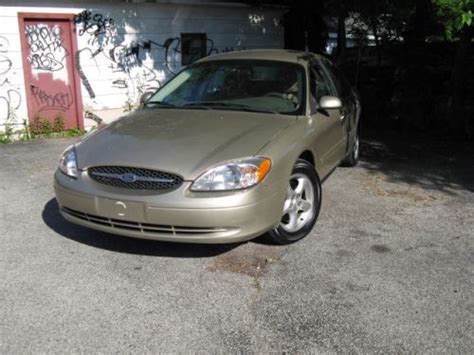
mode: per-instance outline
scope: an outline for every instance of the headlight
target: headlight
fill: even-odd
[[[271,160],[267,158],[253,157],[228,162],[209,170],[196,179],[191,188],[192,191],[220,191],[244,189],[255,185],[259,183],[265,178],[271,167]]]
[[[77,164],[75,150],[73,146],[67,148],[62,155],[59,164],[59,168],[62,172],[68,176],[75,178],[77,178]]]

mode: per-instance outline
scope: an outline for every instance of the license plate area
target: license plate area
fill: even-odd
[[[129,221],[145,222],[144,218],[145,214],[144,208],[144,204],[139,202],[134,202],[119,200],[103,198],[97,198],[97,209],[99,215],[113,219],[117,219]]]

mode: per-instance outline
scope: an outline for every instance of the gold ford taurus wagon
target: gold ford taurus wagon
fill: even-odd
[[[61,213],[68,221],[102,231],[131,237],[180,242],[219,243],[243,241],[264,234],[276,243],[290,243],[305,237],[312,229],[318,216],[322,197],[321,182],[341,163],[352,167],[357,163],[359,155],[359,119],[360,107],[357,95],[337,68],[321,56],[296,51],[274,50],[251,50],[215,55],[201,60],[183,70],[153,95],[143,102],[141,108],[109,125],[96,130],[63,152],[55,178],[55,190]]]

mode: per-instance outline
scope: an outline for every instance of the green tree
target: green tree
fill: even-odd
[[[433,0],[433,3],[436,7],[436,11],[437,15],[444,27],[445,35],[448,40],[453,40],[464,30],[472,25],[474,15],[473,11],[474,5],[474,0]]]
[[[444,29],[445,35],[448,41],[458,41],[456,55],[451,76],[451,93],[449,103],[449,119],[451,123],[451,129],[455,135],[472,135],[469,131],[470,124],[469,117],[465,112],[466,90],[466,80],[469,68],[468,64],[469,46],[472,40],[473,30],[472,26],[473,20],[474,4],[474,0],[433,0],[436,10],[437,16]]]

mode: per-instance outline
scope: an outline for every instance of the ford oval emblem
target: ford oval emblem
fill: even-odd
[[[137,181],[137,177],[136,175],[131,173],[129,173],[121,175],[120,179],[124,182],[127,183],[132,183]]]

